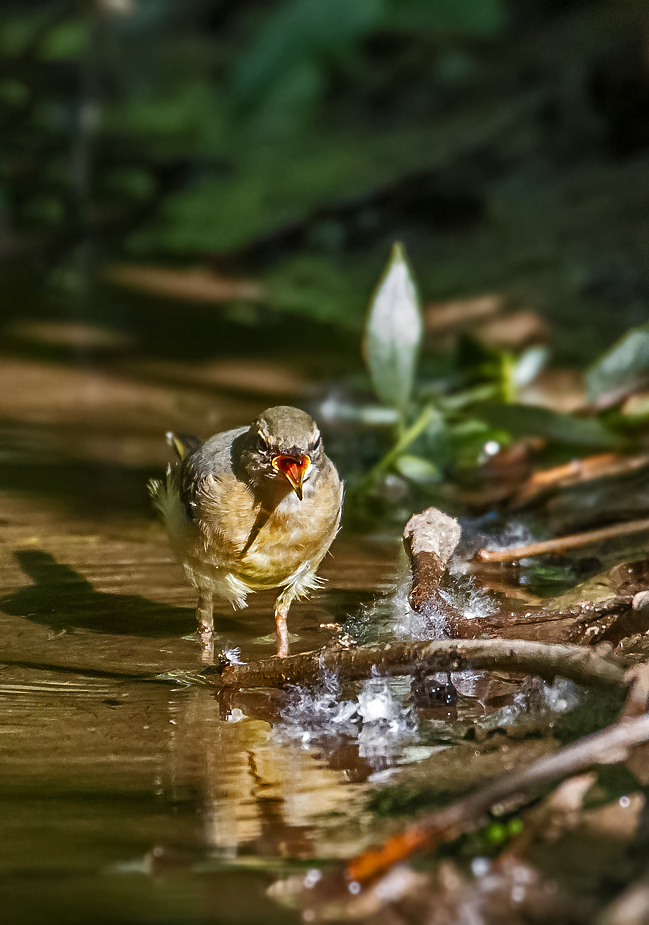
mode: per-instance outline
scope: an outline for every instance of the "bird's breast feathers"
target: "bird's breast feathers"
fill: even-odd
[[[214,567],[224,568],[238,576],[252,590],[276,587],[287,581],[308,562],[314,572],[330,545],[338,529],[342,497],[342,486],[338,478],[320,480],[317,491],[306,491],[301,502],[291,490],[274,508],[266,510],[247,485],[230,473],[209,475],[202,481],[194,501],[194,520],[198,527],[196,555]]]

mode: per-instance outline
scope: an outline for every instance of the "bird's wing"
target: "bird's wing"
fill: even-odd
[[[187,511],[200,531],[206,556],[221,567],[237,561],[255,522],[256,514],[254,498],[247,485],[235,476],[232,466],[232,445],[234,440],[249,430],[245,427],[215,435],[199,447],[183,460],[180,473],[181,497]]]
[[[183,458],[180,477],[180,491],[183,502],[191,512],[195,505],[203,484],[208,477],[219,478],[232,474],[232,442],[238,436],[246,432],[249,428],[243,427],[217,434],[203,443]]]

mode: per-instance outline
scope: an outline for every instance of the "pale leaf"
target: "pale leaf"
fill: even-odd
[[[403,245],[395,243],[389,261],[372,299],[366,324],[364,338],[364,353],[375,392],[383,404],[404,412],[411,396],[423,328],[419,298],[411,269]]]

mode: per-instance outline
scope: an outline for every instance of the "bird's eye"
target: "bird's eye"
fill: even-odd
[[[320,433],[317,437],[313,444],[313,449],[316,450],[321,446],[322,440]]]
[[[265,451],[269,449],[268,442],[258,433],[257,441],[258,445],[258,449]]]

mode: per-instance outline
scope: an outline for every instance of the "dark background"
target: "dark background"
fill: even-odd
[[[405,241],[427,301],[499,292],[513,303],[529,305],[555,323],[553,349],[556,362],[587,363],[623,331],[646,320],[649,295],[648,229],[649,203],[649,10],[642,0],[262,0],[106,0],[94,3],[4,2],[0,38],[0,275],[4,317],[79,318],[130,326],[148,351],[198,355],[219,351],[221,341],[241,336],[276,354],[293,338],[324,338],[322,344],[357,354],[358,333],[370,292],[395,238]],[[216,277],[261,284],[264,294],[251,300],[237,285],[217,298],[194,299],[169,339],[141,302],[113,283],[123,264],[161,268],[201,267]],[[155,295],[169,295],[168,279],[155,278]]]

